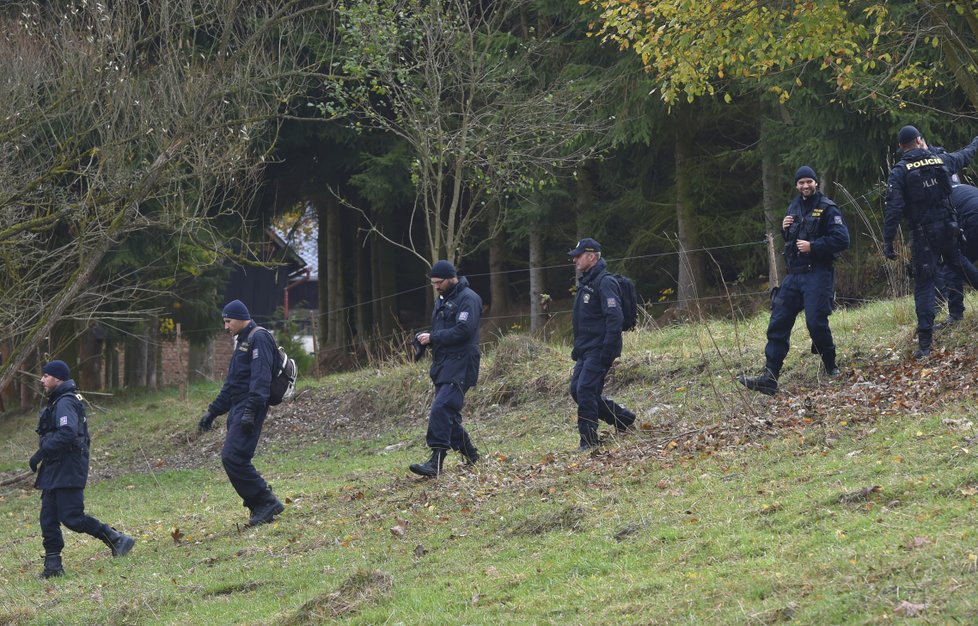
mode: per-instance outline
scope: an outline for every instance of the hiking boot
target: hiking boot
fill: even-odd
[[[832,378],[836,378],[841,376],[841,370],[836,366],[831,367],[826,367],[825,373],[827,377]]]
[[[912,358],[915,360],[921,360],[925,359],[930,356],[931,352],[930,348],[919,348],[914,351]]]
[[[934,330],[936,331],[945,329],[950,327],[956,324],[961,321],[961,317],[949,315],[945,320],[934,325]]]
[[[465,465],[470,466],[477,464],[481,457],[477,450],[474,448],[468,451],[462,451],[461,453],[463,457]]]
[[[265,500],[254,508],[248,523],[250,527],[272,522],[277,515],[283,512],[285,508],[283,504],[269,491]]]
[[[409,466],[410,471],[418,475],[428,477],[437,477],[441,472],[443,468],[443,464],[447,451],[443,449],[432,449],[432,454],[428,461],[422,464],[413,464]]]
[[[615,417],[615,428],[617,433],[623,433],[633,429],[633,426],[636,419],[636,414],[628,408],[616,404]]]
[[[110,549],[113,557],[120,557],[129,553],[135,544],[135,538],[120,532],[113,528],[106,526],[101,537],[99,537]]]
[[[60,553],[55,554],[46,554],[44,558],[44,568],[40,575],[41,578],[46,579],[53,577],[62,576],[65,574],[63,567]]]
[[[746,387],[751,390],[757,391],[766,395],[774,396],[778,389],[778,383],[777,379],[769,370],[765,370],[765,372],[759,376],[753,377],[748,377],[744,374],[738,375],[738,381]]]

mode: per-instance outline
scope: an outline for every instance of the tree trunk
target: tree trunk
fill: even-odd
[[[373,292],[373,319],[378,328],[378,334],[382,337],[388,337],[393,331],[395,326],[397,306],[397,298],[392,296],[396,290],[395,280],[396,272],[392,271],[395,266],[393,247],[378,236],[372,236],[370,245],[372,254],[371,268]]]
[[[490,309],[495,316],[504,315],[509,311],[510,307],[508,292],[508,282],[504,264],[506,251],[504,243],[504,238],[501,232],[490,240],[489,245],[490,293],[489,295]],[[499,218],[498,202],[493,202],[497,207],[490,216],[490,225],[495,224]]]
[[[146,331],[146,388],[152,390],[158,390],[158,376],[160,357],[160,345],[159,318],[155,316],[149,319]]]
[[[676,119],[675,165],[676,189],[676,209],[679,252],[677,280],[677,309],[684,311],[691,311],[698,308],[698,294],[703,282],[704,271],[703,254],[697,251],[701,246],[696,216],[696,208],[692,195],[693,174],[692,167],[693,139],[691,107],[685,104],[677,106]]]
[[[371,323],[370,319],[371,307],[367,304],[371,298],[370,289],[369,257],[370,251],[361,246],[357,245],[354,254],[356,258],[356,279],[355,300],[356,304],[355,327],[358,340],[362,343],[366,342],[370,334]]]
[[[782,240],[780,236],[781,226],[784,215],[784,203],[782,196],[781,173],[774,156],[776,152],[771,145],[769,121],[762,118],[760,125],[760,139],[762,174],[762,201],[768,245],[769,267],[769,286],[773,288],[780,285],[780,277],[785,275],[784,259],[779,246]]]
[[[320,349],[317,359],[322,363],[323,357],[326,353],[326,348],[329,344],[329,327],[327,316],[331,306],[330,293],[330,276],[328,272],[328,250],[330,246],[327,228],[328,224],[326,202],[320,198],[316,203],[318,231],[317,259],[319,271],[318,292],[318,321],[317,326],[319,335],[318,342]]]
[[[543,259],[543,238],[540,226],[534,226],[529,235],[529,269],[530,289],[530,332],[539,333],[543,328],[546,321],[544,314],[544,308],[549,309],[549,297],[546,293],[546,288],[544,284]],[[543,298],[547,298],[546,303]]]

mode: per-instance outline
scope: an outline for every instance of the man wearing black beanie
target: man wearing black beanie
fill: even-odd
[[[936,280],[940,262],[944,263],[949,271],[955,273],[978,289],[978,270],[962,256],[959,246],[960,228],[949,200],[952,189],[951,176],[968,165],[978,150],[978,136],[964,149],[951,153],[930,149],[916,127],[905,126],[898,132],[898,140],[902,154],[901,160],[893,167],[889,174],[883,234],[884,242],[884,256],[891,260],[898,258],[893,244],[901,221],[906,217],[911,227],[911,259],[913,270],[915,310],[917,319],[918,346],[913,355],[915,359],[926,358],[931,352],[936,304]]]
[[[252,526],[272,522],[275,517],[284,511],[284,506],[252,463],[269,407],[270,388],[274,372],[278,366],[278,350],[271,334],[253,321],[245,304],[239,300],[233,300],[223,307],[222,314],[225,331],[236,339],[224,386],[198,422],[198,433],[210,430],[216,417],[227,413],[227,433],[221,455],[222,464],[233,487],[251,513],[248,524]]]
[[[39,448],[29,460],[30,471],[37,473],[35,488],[42,490],[40,520],[43,546],[45,550],[44,567],[40,577],[47,578],[64,575],[61,553],[64,545],[61,524],[74,531],[96,537],[108,546],[113,556],[120,557],[130,552],[136,542],[134,538],[118,531],[84,512],[84,492],[89,471],[90,439],[85,409],[71,376],[69,366],[63,360],[52,360],[42,367],[41,383],[47,395],[47,403],[41,413],[36,431],[39,437]]]
[[[427,462],[409,465],[410,472],[427,477],[437,477],[441,472],[449,449],[459,451],[467,465],[474,465],[481,457],[463,426],[461,412],[466,391],[477,383],[480,364],[479,335],[482,301],[479,295],[471,289],[465,277],[459,277],[453,264],[447,260],[439,260],[433,264],[430,273],[430,282],[439,294],[433,310],[431,330],[417,335],[415,339],[421,347],[431,347],[432,361],[429,373],[436,390],[429,413],[426,443],[432,454]]]
[[[818,177],[810,166],[800,166],[795,175],[795,186],[800,193],[789,206],[782,224],[782,233],[785,243],[784,253],[788,275],[772,299],[772,311],[767,333],[765,372],[756,377],[738,376],[739,382],[748,388],[769,395],[774,395],[778,388],[778,378],[785,358],[789,350],[790,333],[798,314],[804,310],[808,330],[812,340],[812,351],[821,357],[826,374],[833,378],[840,374],[836,361],[836,351],[828,321],[834,297],[834,259],[849,247],[850,239],[848,230],[836,204],[818,190]]]

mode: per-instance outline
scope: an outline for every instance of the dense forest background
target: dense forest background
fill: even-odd
[[[0,342],[0,390],[23,381],[22,401],[38,362],[54,354],[80,365],[113,350],[125,353],[126,370],[103,378],[119,386],[156,386],[157,346],[177,325],[193,345],[203,345],[220,331],[219,306],[230,297],[229,275],[240,268],[274,268],[285,259],[267,251],[270,227],[288,243],[298,234],[314,240],[318,281],[288,325],[288,334],[316,334],[316,369],[349,367],[400,349],[407,331],[425,324],[432,301],[426,270],[438,257],[453,260],[485,300],[487,337],[514,330],[566,334],[574,275],[565,253],[584,235],[601,241],[612,268],[634,278],[650,316],[659,321],[749,313],[764,306],[769,288],[779,280],[780,243],[772,238],[794,193],[793,173],[802,163],[816,168],[823,191],[838,202],[853,234],[853,247],[838,263],[838,300],[845,305],[901,294],[906,282],[877,253],[886,177],[896,155],[896,130],[906,123],[918,126],[930,144],[957,150],[978,134],[974,113],[978,100],[978,11],[972,2],[801,2],[561,0],[364,0],[353,3],[300,0],[18,1],[0,6]]]

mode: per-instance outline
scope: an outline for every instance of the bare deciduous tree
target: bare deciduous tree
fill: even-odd
[[[527,0],[507,0],[496,2],[393,0],[366,0],[340,9],[340,33],[349,55],[346,70],[363,84],[352,109],[360,113],[359,123],[388,132],[403,140],[411,152],[415,194],[412,219],[423,221],[426,246],[413,241],[411,229],[399,240],[389,233],[381,234],[429,262],[444,257],[455,263],[499,232],[509,194],[518,194],[550,182],[554,171],[571,168],[594,153],[593,142],[581,141],[585,135],[600,130],[605,122],[592,117],[593,102],[603,91],[598,81],[567,71],[565,51],[559,51],[559,34],[553,24],[523,38],[523,19],[532,4]],[[474,242],[475,229],[483,236]]]
[[[140,283],[138,267],[115,273],[100,271],[108,253],[138,230],[191,240],[218,259],[227,242],[214,228],[215,220],[230,216],[249,203],[255,181],[276,138],[278,121],[293,97],[303,91],[311,69],[301,66],[306,35],[320,27],[326,6],[290,0],[163,0],[150,4],[137,0],[106,2],[23,1],[6,3],[0,12],[0,179],[0,337],[11,346],[8,359],[0,367],[1,390],[61,318],[132,317],[148,287]]]

